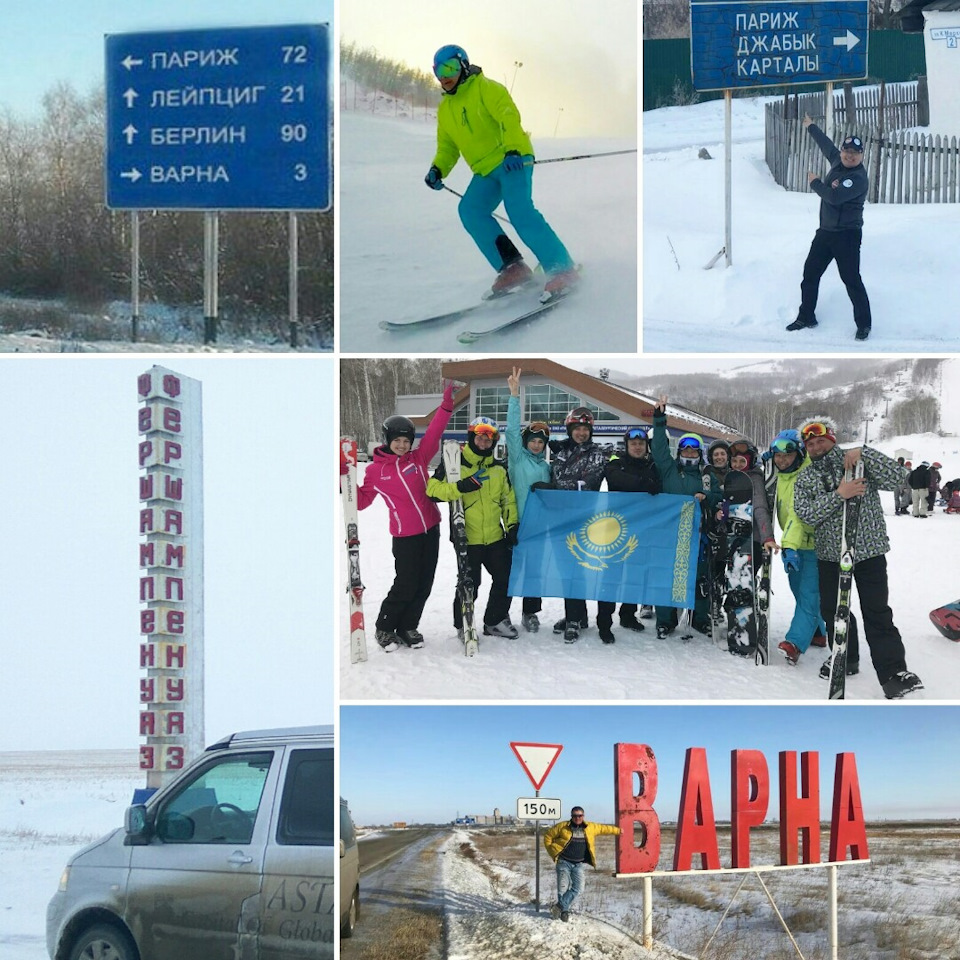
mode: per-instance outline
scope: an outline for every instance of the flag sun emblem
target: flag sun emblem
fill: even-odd
[[[593,515],[582,524],[578,531],[573,531],[568,534],[566,540],[567,547],[581,566],[596,570],[606,569],[612,564],[621,563],[634,552],[638,544],[637,537],[630,534],[624,516],[612,511],[606,511]]]

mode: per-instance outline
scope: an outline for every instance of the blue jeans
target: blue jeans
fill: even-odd
[[[558,858],[556,865],[558,902],[563,911],[569,911],[573,903],[583,890],[584,862],[575,863]]]
[[[818,630],[826,636],[826,625],[821,617],[818,563],[815,551],[811,550],[798,550],[800,563],[798,571],[787,571],[789,584],[796,601],[795,611],[786,635],[786,640],[792,643],[803,653],[810,645],[813,636]]]
[[[562,242],[533,204],[532,196],[533,156],[525,156],[527,163],[522,172],[506,173],[502,164],[485,176],[474,175],[459,204],[459,214],[463,225],[493,268],[499,272],[503,264],[495,240],[504,232],[502,226],[493,216],[493,212],[502,200],[508,218],[522,241],[536,256],[546,273],[553,273],[572,268],[574,263]]]

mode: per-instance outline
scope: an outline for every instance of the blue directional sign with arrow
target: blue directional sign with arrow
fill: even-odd
[[[691,62],[694,87],[697,91],[827,82],[864,78],[867,74],[868,20],[868,0],[802,0],[796,3],[758,0],[691,0]]]
[[[106,36],[106,206],[119,209],[169,209],[326,210],[331,204],[329,46],[327,25],[313,24],[110,35]]]

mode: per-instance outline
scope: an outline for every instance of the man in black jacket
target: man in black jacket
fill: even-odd
[[[867,174],[863,165],[863,142],[859,136],[847,136],[839,149],[812,120],[808,114],[801,122],[830,163],[830,170],[823,180],[810,171],[807,179],[811,187],[821,198],[819,227],[812,242],[804,267],[801,288],[801,303],[796,320],[786,327],[789,332],[817,326],[815,314],[820,279],[833,259],[853,305],[857,340],[867,340],[871,329],[871,313],[867,293],[860,275],[860,250],[862,238],[863,210],[868,188]]]
[[[918,467],[912,470],[907,479],[911,489],[913,517],[927,518],[928,512],[928,506],[927,497],[930,480],[930,464],[924,460]]]

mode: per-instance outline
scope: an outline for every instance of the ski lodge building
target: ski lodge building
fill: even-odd
[[[651,428],[656,399],[610,381],[574,370],[552,360],[535,358],[511,359],[451,360],[442,366],[443,376],[465,384],[454,396],[454,414],[444,435],[445,439],[466,440],[468,423],[476,416],[485,416],[497,421],[503,434],[506,428],[508,402],[510,395],[507,379],[514,367],[522,369],[520,385],[521,422],[542,421],[550,425],[552,439],[566,439],[565,417],[573,407],[585,406],[595,415],[594,441],[611,452],[622,444],[624,432],[633,427]],[[679,405],[667,403],[667,431],[674,451],[678,437],[690,432],[699,434],[708,446],[714,439],[735,440],[742,436],[732,428]],[[420,437],[439,406],[440,395],[398,396],[395,413],[411,418]]]

